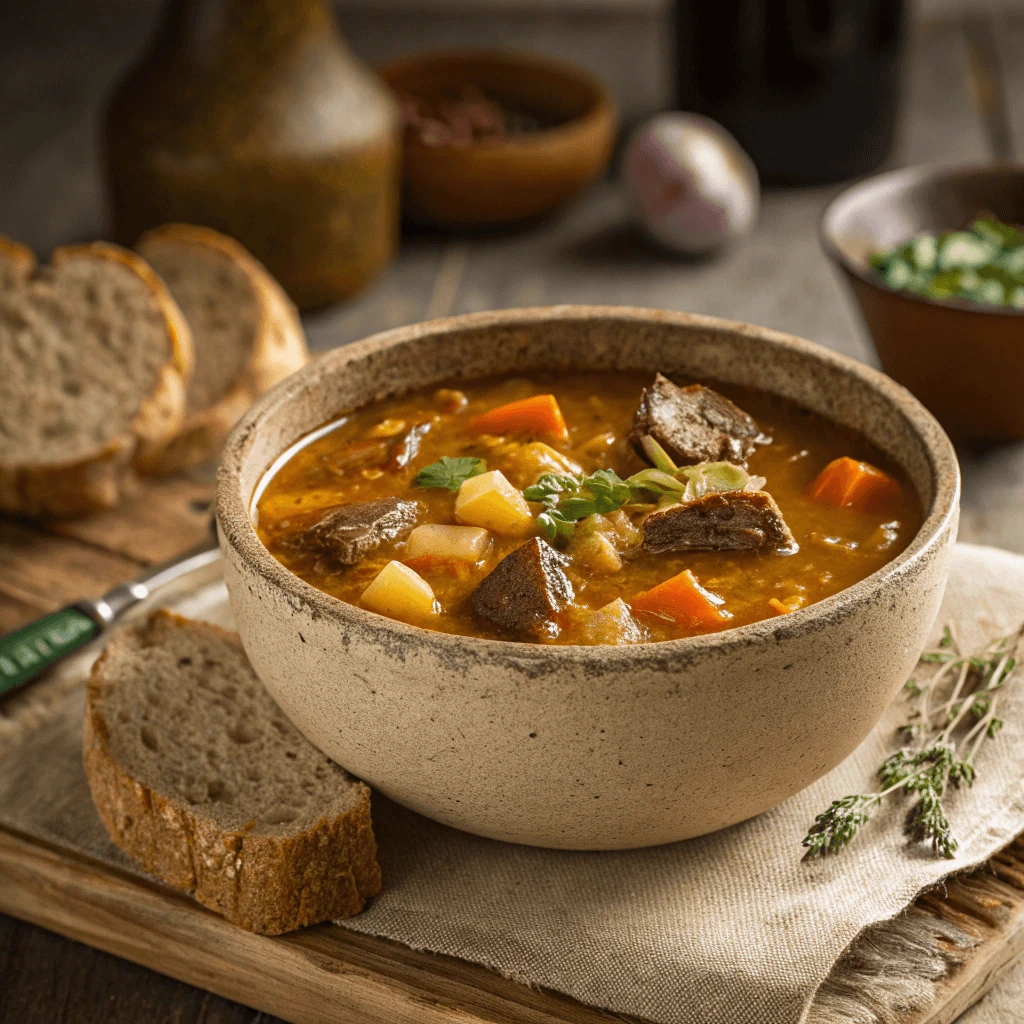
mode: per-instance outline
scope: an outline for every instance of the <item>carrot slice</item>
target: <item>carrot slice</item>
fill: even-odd
[[[769,600],[768,604],[777,615],[787,614],[797,610],[803,606],[805,602],[804,596],[800,595],[792,595],[782,600],[773,597]]]
[[[732,616],[722,606],[724,602],[721,597],[701,587],[691,571],[687,569],[634,598],[630,603],[635,610],[655,614],[703,631],[710,631],[723,628]]]
[[[497,407],[474,418],[471,425],[480,432],[500,434],[515,432],[524,432],[548,435],[560,440],[567,440],[569,436],[567,426],[555,396],[551,394],[534,396]]]
[[[884,503],[897,497],[901,489],[899,483],[888,475],[870,464],[847,457],[841,457],[829,463],[808,487],[806,492],[813,500],[839,507],[849,507],[866,512],[873,511]]]

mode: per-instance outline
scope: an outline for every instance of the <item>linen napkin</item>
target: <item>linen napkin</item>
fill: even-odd
[[[585,853],[539,850],[473,837],[430,821],[375,796],[373,814],[385,882],[383,892],[361,916],[339,923],[345,928],[479,963],[519,981],[560,991],[590,1005],[662,1024],[797,1024],[807,1018],[816,991],[859,932],[902,911],[920,891],[950,873],[980,863],[1024,830],[1024,679],[1018,671],[1004,690],[1000,710],[1006,727],[981,755],[975,787],[952,796],[950,817],[961,846],[954,860],[936,859],[928,849],[907,846],[900,827],[905,807],[898,799],[882,809],[844,853],[824,861],[802,863],[800,842],[814,816],[838,796],[873,790],[877,765],[898,746],[894,730],[905,718],[904,698],[898,697],[877,728],[849,758],[827,776],[771,812],[708,837],[640,851]],[[84,659],[44,686],[52,696],[0,711],[0,822],[125,866],[95,817],[77,761]],[[934,630],[952,624],[966,652],[1013,631],[1024,621],[1024,558],[990,548],[957,545],[944,602]],[[224,587],[214,584],[174,604],[182,613],[228,622]],[[64,710],[40,712],[40,700]]]

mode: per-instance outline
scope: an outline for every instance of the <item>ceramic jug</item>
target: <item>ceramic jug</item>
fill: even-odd
[[[371,280],[392,255],[397,242],[400,146],[399,114],[388,90],[352,55],[338,31],[328,0],[170,0],[155,40],[139,65],[118,84],[107,111],[104,143],[114,238],[130,246],[145,229],[173,220],[208,225],[238,238],[278,279],[300,308],[310,308],[345,298]]]

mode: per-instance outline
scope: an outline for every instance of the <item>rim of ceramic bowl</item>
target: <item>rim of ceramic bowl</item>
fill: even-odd
[[[1024,163],[965,163],[945,165],[932,164],[918,165],[886,172],[868,177],[844,189],[827,204],[819,221],[819,240],[823,249],[832,261],[849,274],[877,291],[919,304],[982,315],[1016,317],[1024,316],[1024,308],[1002,305],[987,305],[960,299],[939,299],[888,286],[869,268],[850,256],[836,238],[835,222],[852,207],[869,205],[877,195],[930,181],[938,181],[991,172],[1019,174],[1024,188]]]
[[[586,108],[580,113],[562,122],[519,136],[477,140],[465,147],[441,146],[427,148],[441,150],[453,149],[464,152],[480,149],[495,150],[505,148],[518,151],[545,146],[557,140],[570,138],[605,121],[614,124],[618,116],[618,106],[610,89],[604,81],[583,66],[544,55],[497,47],[441,49],[409,54],[383,62],[374,69],[390,90],[394,90],[390,76],[398,70],[411,65],[431,63],[441,64],[457,60],[475,60],[496,61],[521,68],[541,68],[561,74],[584,86],[590,94]]]
[[[459,657],[556,669],[561,665],[578,664],[597,670],[682,662],[711,653],[724,655],[757,642],[777,642],[793,635],[822,630],[832,616],[850,614],[872,600],[888,579],[911,571],[911,567],[938,546],[959,508],[960,472],[953,446],[937,421],[912,394],[880,371],[816,344],[771,329],[703,315],[625,306],[562,305],[473,313],[392,329],[325,353],[269,391],[239,420],[227,442],[218,473],[216,512],[222,544],[230,546],[244,563],[296,607],[310,609],[315,616],[360,629],[384,646],[425,646],[446,662]],[[909,424],[924,450],[932,473],[933,491],[923,522],[906,549],[871,575],[834,595],[789,614],[701,636],[627,646],[552,645],[480,638],[434,631],[362,609],[313,587],[279,563],[259,540],[250,515],[251,494],[241,494],[241,480],[250,447],[263,422],[309,389],[310,382],[336,375],[350,363],[387,348],[468,328],[542,325],[553,322],[592,321],[597,319],[728,331],[797,352],[860,379],[882,395]],[[259,469],[261,479],[274,460]]]

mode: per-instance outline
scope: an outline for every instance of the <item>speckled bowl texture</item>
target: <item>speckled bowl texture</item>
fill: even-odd
[[[912,669],[939,606],[958,520],[959,472],[953,448],[935,420],[909,393],[879,372],[805,341],[765,329],[689,314],[629,308],[564,306],[477,314],[397,329],[332,352],[306,367],[265,396],[235,428],[221,464],[217,504],[226,581],[243,642],[256,671],[293,723],[325,753],[388,797],[433,819],[476,834],[532,845],[576,849],[622,849],[665,843],[717,830],[771,808],[833,768],[865,738]],[[290,573],[263,548],[251,524],[249,502],[263,471],[296,439],[344,410],[429,383],[539,367],[648,369],[686,378],[726,381],[766,388],[863,433],[905,467],[926,508],[926,519],[911,546],[881,570],[840,594],[788,615],[708,636],[633,647],[559,647],[467,638],[429,631],[380,616],[325,595]]]

